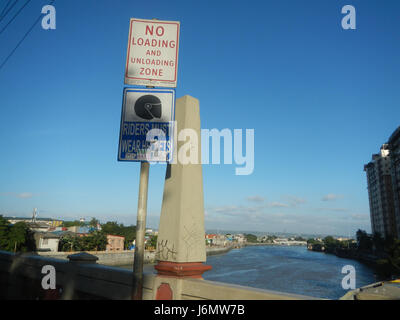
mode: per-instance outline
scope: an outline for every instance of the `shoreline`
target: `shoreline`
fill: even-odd
[[[248,246],[281,246],[294,247],[298,247],[307,246],[304,244],[286,244],[268,243],[247,243],[243,245],[243,247]]]

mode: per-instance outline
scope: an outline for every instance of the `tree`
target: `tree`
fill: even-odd
[[[89,224],[89,226],[93,228],[97,228],[98,223],[99,225],[99,220],[97,220],[97,219],[93,217],[90,221]]]
[[[96,231],[84,238],[87,238],[87,243],[88,249],[86,250],[97,251],[102,251],[106,249],[107,242],[107,238],[106,237],[103,233]]]
[[[28,227],[27,226],[24,222],[17,222],[11,227],[8,235],[9,241],[9,246],[8,250],[16,252],[21,250],[26,249],[24,245],[26,241],[27,235],[27,231]]]
[[[149,242],[149,246],[153,248],[156,248],[157,244],[157,241],[158,237],[159,236],[155,235],[151,237]]]
[[[356,232],[356,233],[358,248],[361,251],[371,251],[372,249],[373,241],[372,243],[372,238],[364,231],[360,229]]]
[[[393,238],[389,240],[385,238],[385,247],[386,259],[379,259],[377,262],[379,272],[383,275],[389,278],[393,276],[400,276],[400,239],[393,239]]]
[[[245,239],[246,237],[247,242],[254,243],[258,242],[257,240],[257,236],[256,236],[252,234],[245,234]]]
[[[384,250],[385,244],[385,240],[381,235],[380,233],[376,232],[373,234],[372,241],[376,251],[381,252]]]
[[[79,226],[81,227],[85,226],[85,223],[77,220],[73,221],[63,221],[62,226],[62,227],[66,227],[66,228],[75,226]]]
[[[104,234],[117,235],[122,236],[122,231],[123,227],[122,223],[120,226],[117,222],[110,222],[110,221],[106,223],[101,225],[101,230]]]
[[[9,241],[9,237],[8,236],[10,227],[10,223],[0,215],[0,250],[8,250]]]
[[[4,216],[0,216],[0,250],[4,250],[9,251],[8,244],[9,246],[9,239],[8,235],[10,231],[10,224],[7,220],[2,217]]]
[[[96,231],[84,237],[80,237],[67,235],[67,236],[61,238],[59,244],[59,251],[65,251],[63,252],[74,251],[105,251],[107,243],[107,239],[105,235],[101,232]]]
[[[330,253],[334,253],[337,247],[339,247],[339,241],[335,239],[331,236],[328,236],[324,238],[323,241],[325,249],[326,252]]]
[[[108,222],[106,223],[101,225],[102,230],[101,231],[103,234],[108,235],[108,234],[113,235],[117,235],[125,237],[124,245],[125,249],[129,248],[129,247],[136,238],[136,226],[130,225],[132,226],[124,226],[123,224],[119,224],[116,222]]]
[[[0,215],[0,250],[4,250],[14,252],[18,252],[35,251],[36,249],[35,243],[33,235],[28,226],[25,222],[18,222],[12,225],[5,219]]]

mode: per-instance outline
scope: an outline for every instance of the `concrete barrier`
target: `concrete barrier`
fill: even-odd
[[[43,299],[63,299],[67,300],[104,299],[121,300],[130,299],[133,279],[133,272],[126,269],[96,264],[96,257],[89,255],[74,255],[74,259],[65,260],[36,255],[20,255],[0,250],[0,299],[32,300]],[[194,300],[212,300],[216,299],[233,300],[259,299],[268,300],[316,299],[315,298],[241,286],[190,278],[179,279],[160,277],[153,273],[144,273],[143,300],[150,300],[155,299],[157,290],[162,284],[169,283],[174,290],[171,299]],[[52,265],[56,271],[56,289],[43,290],[41,283],[44,276],[41,271],[44,265]]]
[[[109,266],[114,266],[129,265],[133,264],[134,258],[134,250],[126,250],[124,251],[87,251],[87,253],[91,254],[99,258],[96,263]],[[64,260],[68,260],[67,256],[78,252],[39,252],[38,255],[46,257],[54,258]],[[212,255],[221,254],[225,253],[229,251],[234,247],[229,246],[227,247],[207,247],[206,252],[207,256]],[[145,251],[144,256],[144,263],[151,264],[155,262],[155,251]]]
[[[99,258],[97,262],[99,264],[110,266],[126,265],[133,264],[134,258],[134,250],[126,250],[124,251],[118,251],[114,252],[110,251],[88,251],[88,253],[93,255]],[[76,253],[80,252],[40,252],[39,255],[41,256],[55,258],[64,260],[68,260],[66,256]],[[144,258],[144,263],[154,263],[155,259],[155,251],[145,251]]]

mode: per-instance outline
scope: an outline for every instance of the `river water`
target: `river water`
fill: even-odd
[[[342,288],[342,279],[347,275],[341,273],[342,267],[346,265],[354,266],[356,273],[356,288],[379,281],[375,277],[373,269],[354,260],[340,258],[334,255],[310,251],[304,246],[248,246],[240,249],[234,249],[224,254],[208,256],[206,264],[212,266],[212,270],[205,272],[202,277],[206,280],[223,282],[289,293],[299,294],[318,298],[337,299],[345,295],[347,291]],[[153,265],[145,265],[144,271],[154,271]],[[132,269],[131,265],[122,267]]]
[[[373,269],[357,261],[353,260],[340,258],[332,254],[310,251],[304,246],[250,246],[240,249],[234,249],[225,254],[207,257],[207,264],[212,266],[212,270],[204,273],[203,279],[224,282],[265,289],[329,299],[337,299],[346,294],[347,290],[342,289],[342,279],[347,275],[341,273],[342,267],[346,265],[354,266],[356,273],[356,288],[377,282]]]

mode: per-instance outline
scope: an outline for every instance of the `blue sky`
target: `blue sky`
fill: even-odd
[[[206,229],[217,229],[336,234],[350,234],[361,228],[370,231],[369,209],[366,179],[363,167],[400,124],[399,98],[400,50],[400,3],[396,1],[183,1],[154,1],[150,2],[121,0],[71,1],[57,0],[54,5],[56,9],[56,30],[43,30],[39,23],[0,71],[0,215],[28,216],[36,206],[40,216],[70,219],[97,217],[102,221],[117,221],[127,224],[136,224],[139,163],[116,162],[117,154],[124,73],[130,18],[172,20],[181,22],[177,98],[188,94],[200,99],[201,128],[255,129],[255,168],[252,175],[235,176],[235,165],[203,165]],[[36,0],[31,2],[0,36],[0,62],[5,59],[49,1]],[[165,172],[165,165],[151,166],[147,226],[158,227]],[[349,3],[356,8],[357,30],[343,30],[341,7]],[[0,23],[2,29],[11,16]],[[1,0],[0,9],[8,1]]]

